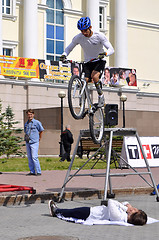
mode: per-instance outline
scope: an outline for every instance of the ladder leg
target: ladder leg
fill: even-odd
[[[115,194],[113,192],[112,188],[111,179],[110,174],[108,179],[109,181],[109,185],[110,193],[107,194],[107,197],[110,198],[115,198]]]
[[[59,203],[62,199],[66,184],[67,184],[68,178],[69,178],[72,167],[75,157],[75,156],[77,152],[77,148],[78,148],[81,136],[81,133],[80,133],[75,147],[72,157],[70,164],[65,177],[64,183],[62,187],[61,191],[58,201]]]
[[[157,196],[156,200],[157,199],[158,202],[159,200],[159,195],[158,190],[153,177],[152,174],[150,167],[148,162],[144,151],[142,145],[140,138],[137,132],[136,133],[136,137],[138,141],[142,154],[145,161],[146,166],[148,171],[153,185]]]
[[[106,171],[105,182],[104,197],[102,202],[101,200],[101,204],[106,205],[107,205],[107,199],[106,201],[107,197],[108,183],[109,174],[110,170],[110,165],[111,153],[112,145],[113,131],[110,131],[110,135],[109,146],[108,152],[107,165]]]

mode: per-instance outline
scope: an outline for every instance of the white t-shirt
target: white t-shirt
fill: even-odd
[[[69,55],[69,54],[73,49],[76,45],[80,44],[84,52],[84,56],[85,62],[91,61],[90,60],[98,57],[99,53],[103,53],[104,51],[104,46],[107,50],[107,56],[109,56],[114,53],[114,50],[111,44],[107,39],[105,35],[101,33],[93,32],[92,36],[90,37],[86,37],[81,33],[80,33],[73,38],[71,43],[67,46],[63,54],[67,56]]]
[[[100,220],[104,220],[117,221],[127,222],[127,215],[128,217],[126,210],[127,212],[128,207],[124,205],[128,204],[128,202],[121,203],[115,200],[109,199],[108,204],[108,206],[103,205],[101,206],[91,207],[90,210],[90,214],[88,218],[87,217],[86,221]]]

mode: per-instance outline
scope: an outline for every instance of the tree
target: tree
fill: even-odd
[[[17,128],[14,126],[20,122],[14,120],[14,114],[12,109],[8,104],[8,106],[3,114],[2,111],[2,105],[0,100],[0,155],[6,155],[8,159],[10,155],[17,155],[21,156],[24,155],[22,148],[25,145],[21,142],[23,142],[23,138],[18,134],[21,134],[22,130],[21,128]]]

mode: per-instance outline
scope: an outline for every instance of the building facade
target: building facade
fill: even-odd
[[[103,86],[106,103],[113,104],[118,104],[120,112],[123,108],[120,99],[122,93],[127,95],[126,110],[126,126],[131,127],[136,127],[141,135],[159,135],[159,128],[151,122],[156,120],[159,110],[159,94],[158,61],[159,46],[158,42],[159,36],[159,17],[158,13],[159,5],[159,1],[153,0],[153,4],[147,0],[64,0],[0,0],[0,55],[4,55],[27,58],[32,58],[58,61],[64,49],[71,41],[74,35],[78,34],[77,21],[84,16],[90,16],[92,23],[93,31],[99,31],[103,32],[112,44],[115,50],[115,54],[109,57],[107,61],[107,66],[116,67],[131,68],[136,69],[137,75],[137,87],[123,87],[119,88]],[[60,108],[60,100],[57,93],[62,89],[66,92],[66,97],[64,101],[65,112],[64,121],[66,125],[70,116],[67,110],[68,106],[67,99],[67,83],[52,83],[42,82],[30,79],[10,78],[0,75],[0,97],[4,109],[8,104],[12,107],[20,126],[23,127],[24,121],[24,116],[23,111],[28,108],[41,109]],[[69,58],[79,61],[83,60],[83,53],[79,45],[70,53]],[[54,135],[60,136],[60,127],[47,127],[47,133],[45,136],[47,142],[47,138],[54,140]],[[76,121],[72,120],[72,128],[77,137],[80,127],[76,130]],[[93,101],[98,100],[95,89],[93,86]],[[122,114],[119,112],[119,126],[122,126]],[[81,123],[84,128],[88,127],[86,120]],[[59,139],[55,145],[57,149]],[[57,110],[53,114],[59,114]],[[41,152],[46,153],[46,149]],[[57,153],[55,149],[52,153]],[[151,128],[147,127],[151,124]],[[50,155],[52,150],[49,150]]]

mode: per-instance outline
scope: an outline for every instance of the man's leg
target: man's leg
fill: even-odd
[[[66,147],[63,143],[63,147],[65,152],[62,156],[60,160],[60,162],[66,161],[64,160],[67,158]]]
[[[34,162],[33,162],[31,150],[30,145],[29,143],[26,143],[26,148],[28,160],[29,170],[30,168],[30,173],[35,174]]]
[[[66,158],[69,163],[71,160],[70,158],[71,146],[69,147],[67,147],[66,152]]]
[[[66,155],[66,151],[61,158],[60,161],[61,162],[65,161],[65,160],[67,156]]]
[[[39,161],[38,156],[39,142],[31,144],[30,145],[31,149],[32,157],[34,164],[37,174],[41,174],[41,169]]]
[[[99,107],[103,107],[104,105],[104,96],[101,86],[101,82],[99,81],[100,73],[100,72],[93,70],[92,75],[91,75],[93,80],[95,84],[96,89],[98,94],[98,105]]]
[[[72,217],[77,219],[81,219],[86,220],[90,214],[90,207],[78,207],[80,208],[68,209],[61,209],[57,208],[55,211],[56,216],[57,214],[61,214],[64,217],[69,217],[67,218]]]

